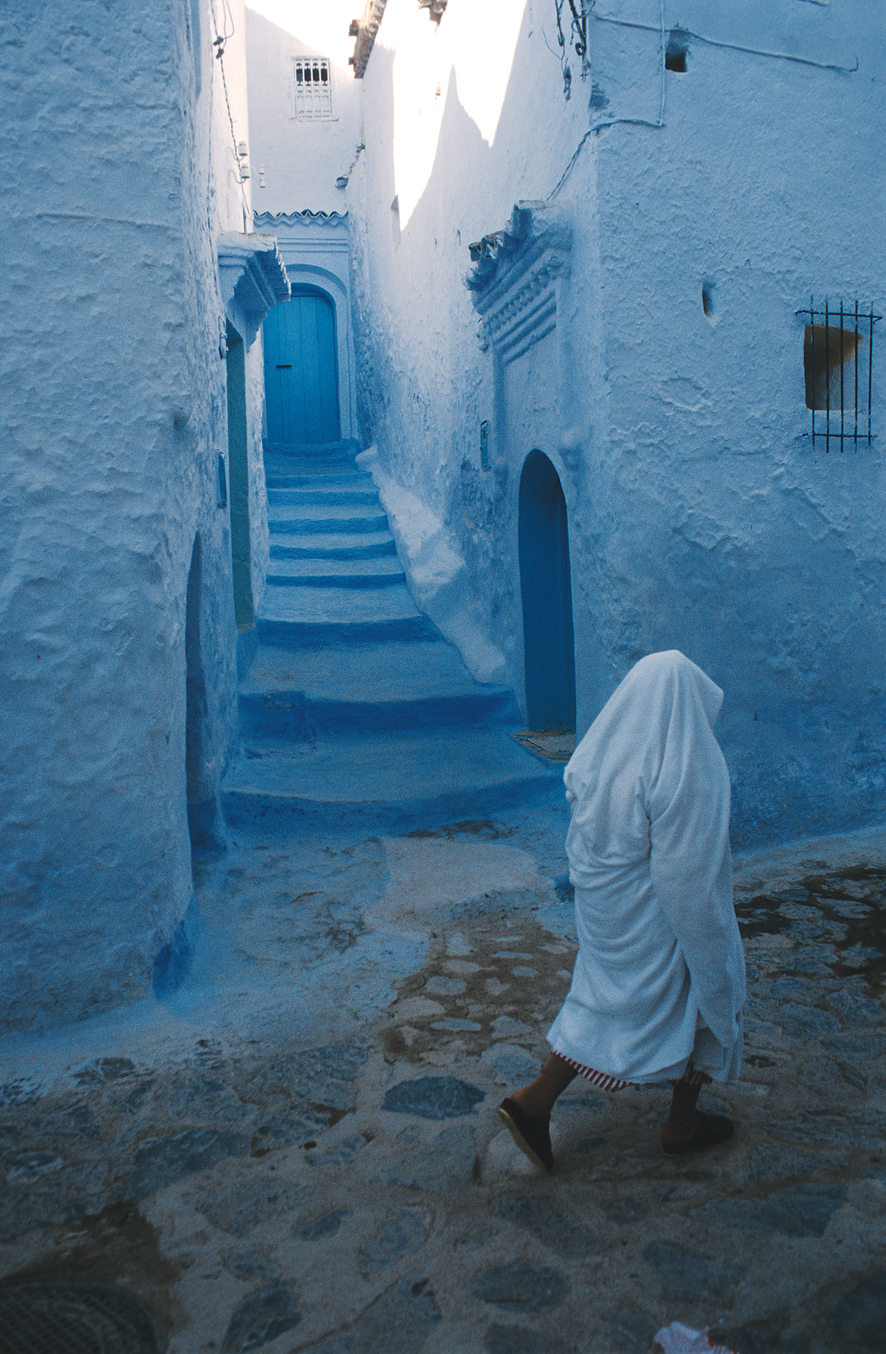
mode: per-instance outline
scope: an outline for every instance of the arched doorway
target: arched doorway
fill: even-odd
[[[572,606],[566,505],[557,472],[550,460],[540,450],[532,450],[526,458],[520,480],[518,541],[523,615],[527,720],[529,729],[575,729],[575,681]]]
[[[201,617],[203,605],[202,554],[200,533],[195,536],[187,581],[185,635],[186,680],[185,768],[187,813],[192,853],[205,852],[213,839],[215,806],[207,787],[206,762],[207,691],[201,637]]]
[[[229,506],[231,530],[232,566],[235,617],[238,628],[247,628],[254,624],[254,605],[251,576],[251,548],[245,362],[245,351],[242,338],[228,321],[226,328],[227,353],[226,357],[229,491]]]
[[[319,288],[308,285],[294,285],[291,300],[273,307],[264,323],[265,382],[268,436],[270,442],[315,444],[337,441],[340,436],[335,310],[331,298]]]

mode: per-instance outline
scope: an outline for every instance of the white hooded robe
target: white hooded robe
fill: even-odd
[[[569,994],[547,1037],[553,1048],[564,1057],[613,1077],[642,1084],[681,1077],[689,1064],[721,1082],[738,1078],[742,1043],[741,1009],[745,998],[744,958],[733,906],[729,833],[730,786],[726,764],[711,729],[724,700],[722,691],[691,661],[675,650],[644,657],[623,680],[577,748],[563,773],[573,813],[566,844],[575,896],[579,949]]]

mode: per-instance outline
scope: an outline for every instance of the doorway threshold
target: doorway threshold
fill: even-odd
[[[530,752],[549,761],[560,762],[567,762],[575,750],[577,742],[575,730],[555,729],[535,731],[531,730],[512,734],[513,738],[520,743]]]

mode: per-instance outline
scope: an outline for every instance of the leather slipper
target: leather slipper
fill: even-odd
[[[734,1122],[725,1116],[706,1114],[700,1111],[695,1111],[700,1122],[698,1128],[692,1137],[684,1143],[677,1144],[661,1142],[665,1156],[674,1157],[689,1153],[703,1151],[720,1145],[729,1139],[734,1133]]]
[[[549,1132],[548,1124],[544,1121],[529,1115],[512,1099],[506,1098],[497,1109],[498,1116],[508,1128],[515,1143],[533,1164],[550,1173],[554,1167],[554,1161]]]

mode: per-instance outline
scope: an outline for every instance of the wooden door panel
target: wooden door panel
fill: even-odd
[[[340,435],[335,318],[331,300],[320,293],[297,294],[271,311],[265,322],[266,402],[269,440],[284,443],[315,443],[336,441]]]

